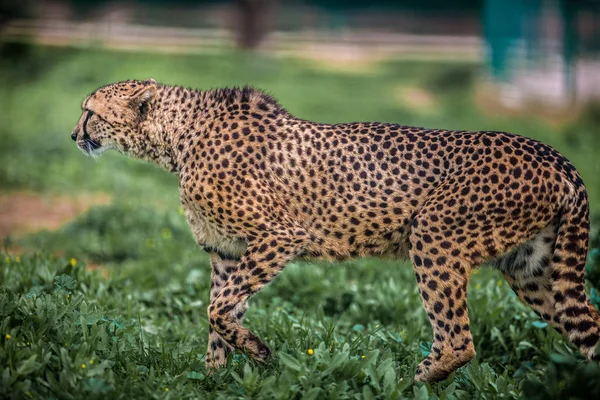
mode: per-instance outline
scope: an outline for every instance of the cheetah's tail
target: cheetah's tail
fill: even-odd
[[[600,340],[600,314],[590,302],[585,292],[584,272],[588,248],[589,233],[590,229],[589,208],[586,190],[581,184],[575,191],[574,195],[567,198],[560,219],[551,265],[552,269],[553,295],[556,302],[556,310],[567,336],[572,343],[579,347],[580,351],[589,359],[596,358],[596,347]]]

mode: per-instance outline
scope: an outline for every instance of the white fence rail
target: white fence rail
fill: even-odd
[[[0,31],[0,40],[8,41],[27,40],[49,45],[78,46],[97,46],[121,49],[166,52],[199,52],[232,48],[236,45],[233,32],[221,29],[198,29],[137,25],[105,22],[75,22],[60,20],[40,20],[15,20]],[[362,30],[342,31],[304,30],[291,32],[271,32],[261,47],[262,50],[280,53],[313,52],[327,52],[333,49],[357,51],[382,55],[421,58],[467,60],[480,60],[482,56],[482,44],[480,38],[472,36],[419,35],[378,32]]]

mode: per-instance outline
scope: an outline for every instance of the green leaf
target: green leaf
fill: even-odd
[[[193,380],[203,380],[207,377],[204,374],[193,371],[191,371],[186,375],[188,379]]]
[[[62,275],[56,276],[54,280],[54,284],[60,289],[70,292],[74,290],[76,288],[77,282],[74,278],[68,275]]]
[[[389,368],[385,373],[383,380],[383,385],[385,392],[389,394],[390,393],[394,391],[397,385],[396,376],[396,372],[393,368]]]
[[[279,356],[280,362],[289,368],[295,371],[300,371],[302,367],[302,366],[297,359],[290,355],[286,353],[280,353]]]
[[[421,344],[420,342],[419,348],[423,357],[427,357],[431,352],[431,343],[429,342],[422,342]]]
[[[302,400],[315,400],[321,398],[321,395],[323,391],[321,388],[314,387],[316,388],[312,388],[302,396]]]
[[[429,394],[427,388],[425,384],[424,384],[420,386],[415,385],[413,388],[414,399],[417,400],[428,400],[429,398]]]
[[[370,400],[374,399],[374,395],[371,389],[368,385],[364,385],[362,391],[362,399],[366,400]]]
[[[21,362],[17,368],[17,374],[23,376],[23,375],[27,375],[33,372],[41,367],[41,364],[36,362],[37,356],[35,354]]]
[[[328,366],[324,372],[326,374],[328,374],[332,372],[338,368],[345,362],[348,360],[348,354],[344,352],[342,352],[334,355],[328,364]]]
[[[99,378],[87,378],[83,383],[83,387],[85,391],[97,394],[105,394],[110,392],[114,390],[113,386],[108,384],[105,379]]]

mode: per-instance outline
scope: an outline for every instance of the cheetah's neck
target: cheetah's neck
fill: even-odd
[[[152,162],[173,173],[179,174],[181,167],[181,155],[190,145],[192,138],[213,129],[215,121],[227,114],[238,116],[255,112],[265,113],[274,116],[288,115],[287,111],[276,102],[272,97],[257,89],[249,87],[216,89],[201,91],[175,86],[159,86],[156,97],[149,105],[149,111],[145,120],[140,123],[141,140],[130,148],[130,153],[136,157]]]

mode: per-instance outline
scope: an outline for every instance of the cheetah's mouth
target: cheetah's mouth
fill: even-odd
[[[78,148],[85,154],[89,156],[95,157],[103,153],[106,149],[105,147],[89,138],[85,138],[78,141],[77,144]]]

